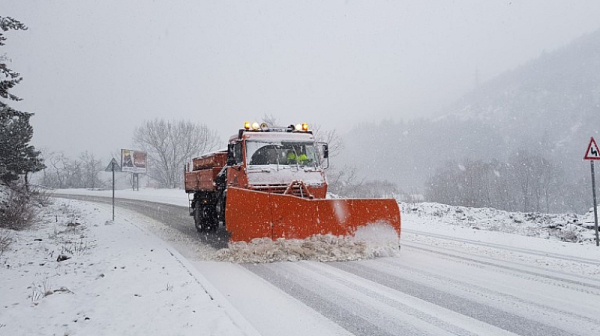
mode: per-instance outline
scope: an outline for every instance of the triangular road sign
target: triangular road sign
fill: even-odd
[[[584,160],[600,160],[600,152],[598,146],[595,141],[593,137],[592,137],[588,146]]]
[[[105,171],[110,172],[113,170],[113,164],[114,166],[114,170],[115,172],[119,172],[121,171],[121,167],[120,166],[114,158],[113,158],[106,168]]]

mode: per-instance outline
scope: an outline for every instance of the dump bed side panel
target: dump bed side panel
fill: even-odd
[[[215,180],[222,168],[211,168],[209,169],[204,169],[185,173],[185,186],[186,192],[201,191],[214,191],[216,188],[215,184]]]
[[[195,171],[209,168],[222,167],[226,165],[227,159],[227,153],[225,152],[212,153],[212,154],[196,158],[193,159],[193,171]]]

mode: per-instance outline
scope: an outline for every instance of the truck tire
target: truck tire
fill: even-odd
[[[218,227],[218,220],[216,212],[216,209],[214,205],[206,205],[204,211],[204,216],[205,214],[204,222],[206,225],[206,231],[209,232],[216,232]]]
[[[200,207],[196,207],[194,210],[194,221],[196,229],[199,233],[203,233],[205,230],[205,226],[203,225],[202,212],[201,208]]]
[[[194,218],[195,226],[198,232],[202,233],[207,232],[212,232],[216,231],[218,227],[218,223],[215,211],[214,206],[208,205],[201,205],[194,209]]]

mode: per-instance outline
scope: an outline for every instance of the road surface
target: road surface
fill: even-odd
[[[361,261],[320,263],[307,261],[264,264],[235,264],[205,260],[194,256],[192,244],[218,249],[227,247],[227,232],[221,228],[216,234],[209,235],[197,233],[185,207],[127,199],[117,199],[117,206],[140,213],[166,225],[190,239],[175,247],[191,261],[262,335],[515,335],[600,335],[600,276],[545,267],[545,262],[564,263],[569,269],[599,267],[600,261],[495,244],[485,244],[471,240],[405,229],[402,234],[426,239],[403,239],[400,256]],[[64,196],[71,198],[110,204],[110,199],[90,196]]]

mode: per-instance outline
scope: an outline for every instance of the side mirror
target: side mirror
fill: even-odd
[[[235,153],[234,148],[235,148],[233,143],[229,143],[231,144],[228,144],[227,158],[227,166],[231,166],[236,165]]]
[[[321,149],[322,149],[323,159],[326,159],[326,165],[327,166],[323,165],[323,169],[325,169],[329,168],[329,151],[328,144],[323,142],[322,143],[318,143],[322,146]]]

